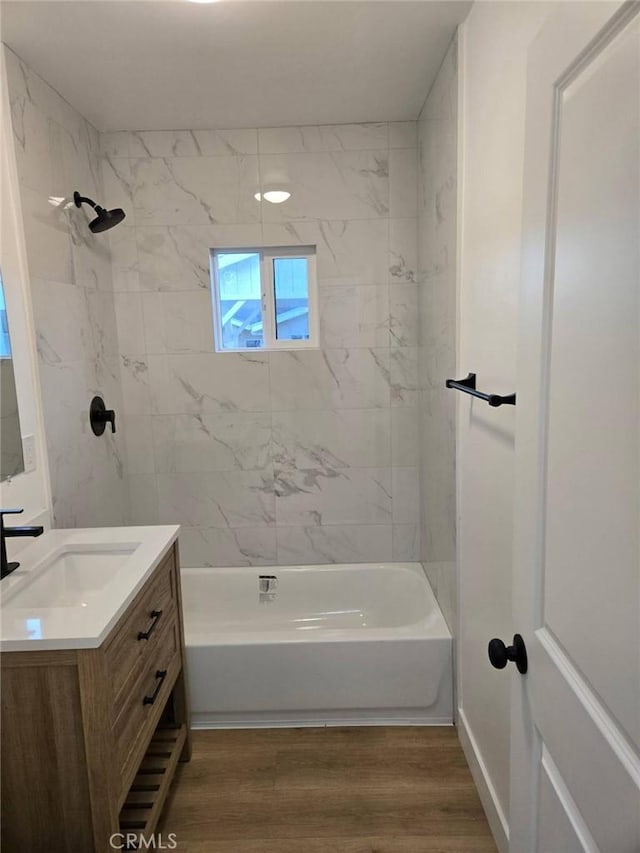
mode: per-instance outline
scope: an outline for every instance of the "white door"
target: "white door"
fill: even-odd
[[[523,636],[528,658],[527,675],[520,675],[513,664],[510,848],[513,853],[568,853],[575,851],[640,853],[640,462],[640,259],[640,4],[565,3],[553,14],[530,49],[528,72],[517,409],[517,475],[514,560],[514,628]]]

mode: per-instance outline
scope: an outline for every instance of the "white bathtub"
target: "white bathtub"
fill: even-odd
[[[450,724],[452,720],[452,692],[451,637],[420,563],[246,568],[182,568],[182,580],[188,672],[194,727],[354,724]],[[277,576],[276,594],[259,594],[259,575]]]

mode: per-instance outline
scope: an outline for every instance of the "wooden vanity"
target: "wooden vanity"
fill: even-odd
[[[123,836],[113,834],[138,832],[149,838],[154,831],[178,762],[190,760],[189,714],[184,663],[184,642],[177,542],[173,543],[99,647],[37,651],[12,651],[1,654],[2,676],[1,715],[2,802],[1,806],[1,845],[6,851],[67,851],[71,853],[104,853],[123,847]]]

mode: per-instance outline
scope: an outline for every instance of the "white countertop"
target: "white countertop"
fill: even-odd
[[[90,648],[99,647],[177,538],[180,526],[159,526],[67,529],[52,530],[39,537],[19,554],[20,567],[0,582],[0,651],[31,651]],[[50,605],[40,601],[25,607],[24,593],[35,588],[35,580],[41,582],[52,560],[67,550],[72,551],[81,570],[83,548],[88,552],[101,549],[114,549],[118,557],[118,564],[105,580],[93,571],[99,582],[79,596],[52,596]],[[72,591],[74,567],[70,567],[61,578]],[[52,577],[52,583],[58,583],[58,577]]]

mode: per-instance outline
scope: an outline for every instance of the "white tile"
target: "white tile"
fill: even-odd
[[[154,157],[228,156],[237,156],[247,154],[257,154],[257,131],[253,129],[233,129],[229,130],[188,130],[166,131],[138,131],[130,134],[130,156],[135,158]]]
[[[172,227],[138,227],[136,231],[139,275],[141,290],[183,290],[208,289],[210,280],[209,261],[211,233],[209,227],[193,227],[176,226]]]
[[[258,154],[258,130],[244,128],[240,129],[194,131],[194,136],[200,153],[204,156],[232,156]]]
[[[228,414],[182,415],[154,415],[152,421],[155,462],[157,472],[193,472],[247,470],[263,470],[271,464],[271,416],[267,413],[255,413],[235,412]]]
[[[205,237],[201,242],[211,249],[251,248],[262,245],[262,226],[256,222],[247,224],[221,224],[213,226],[207,229]]]
[[[361,410],[309,411],[274,412],[272,416],[273,436],[273,458],[276,465],[289,468],[331,470],[353,467],[364,467],[381,468],[391,465],[390,412],[387,408]]]
[[[129,147],[130,156],[135,158],[197,156],[199,153],[193,132],[188,130],[180,130],[178,131],[136,131],[129,134],[130,138]]]
[[[269,367],[268,356],[264,354],[209,353],[196,355],[149,356],[151,377],[153,411],[158,414],[198,414],[249,411],[268,411],[270,406],[269,391]]]
[[[441,389],[445,379],[455,371],[455,293],[449,292],[454,286],[455,280],[453,276],[442,274],[431,279],[420,288],[419,305],[422,338],[421,343],[426,356],[421,363],[421,380],[424,387]]]
[[[166,344],[165,321],[161,293],[144,291],[138,295],[140,302],[140,316],[141,324],[140,328],[145,346],[145,351],[152,355],[166,355]]]
[[[87,363],[90,367],[95,368],[95,383],[92,376],[91,397],[94,393],[101,395],[108,403],[108,408],[114,408],[116,412],[124,415],[124,410],[120,371],[120,357],[116,355],[97,358]],[[122,436],[119,430],[115,438],[116,444],[120,443]],[[124,443],[122,443],[122,454],[124,457]]]
[[[277,527],[278,565],[352,563],[388,561],[392,559],[392,525],[333,525],[324,527],[319,526],[305,527]]]
[[[123,224],[109,232],[109,244],[111,259],[112,280],[114,292],[131,292],[140,290],[137,242],[136,238],[136,230]]]
[[[96,199],[102,196],[102,180],[99,150],[92,149],[90,126],[83,120],[78,117],[78,126],[74,128],[62,127],[54,123],[50,123],[52,172],[62,169],[58,175],[53,174],[55,195],[64,195],[72,201],[72,192],[67,187],[80,187],[83,195]],[[59,181],[63,175],[66,184],[64,192]]]
[[[402,284],[417,283],[418,279],[417,222],[416,218],[407,218],[403,219],[390,219],[389,224],[389,284]]]
[[[290,411],[295,410],[385,408],[389,406],[389,349],[332,349],[282,352],[273,352],[269,355],[271,367],[271,404],[274,411]]]
[[[391,345],[401,347],[414,347],[418,345],[419,320],[418,309],[418,285],[408,284],[410,285],[397,285],[389,288],[389,328]]]
[[[100,525],[109,526],[122,526],[130,524],[129,498],[127,478],[123,477],[118,478],[114,473],[114,467],[120,466],[119,454],[111,453],[112,464],[106,471],[102,468],[95,472],[95,480],[102,482],[103,486],[99,488],[94,487],[93,491],[95,506],[90,523],[95,525],[98,518]],[[110,436],[103,446],[113,451],[114,447]]]
[[[420,528],[418,524],[393,524],[393,560],[397,562],[416,562],[420,561]]]
[[[133,355],[122,355],[120,368],[121,374],[123,404],[126,415],[133,414],[151,414],[151,400],[149,380],[149,365],[146,357]]]
[[[445,388],[426,390],[421,420],[423,437],[423,453],[421,461],[421,488],[423,521],[422,549],[424,561],[449,561],[455,559],[456,513],[455,482],[455,402]]]
[[[66,362],[54,362],[40,361],[40,372],[43,406],[47,422],[46,436],[53,483],[56,479],[56,471],[67,465],[76,466],[81,462],[87,463],[86,451],[90,431],[88,415],[89,401],[87,397],[87,375],[86,366],[83,361]]]
[[[74,208],[68,212],[69,220],[69,230],[71,238],[73,277],[76,284],[89,290],[99,290],[112,293],[111,259],[108,238],[104,234],[93,235],[89,230],[85,213]]]
[[[272,526],[275,522],[273,479],[268,472],[227,471],[223,472],[201,472],[158,474],[159,523],[176,523],[190,526],[230,528]]]
[[[167,353],[192,352],[212,352],[214,348],[212,321],[212,308],[210,292],[201,290],[196,292],[174,293],[162,293],[161,297],[163,306],[166,341],[166,349]]]
[[[276,529],[267,527],[226,529],[218,528],[200,528],[183,526],[180,535],[180,543],[181,565],[188,567],[215,567],[262,566],[275,565],[277,561],[276,542]]]
[[[101,162],[101,156],[97,139],[94,148],[93,128],[67,105],[67,110],[71,112],[63,124],[50,123],[52,170],[54,195],[63,195],[72,200],[73,189],[79,189],[83,196],[87,196],[104,204]],[[64,179],[65,184],[64,189],[60,179]]]
[[[380,524],[391,523],[392,517],[391,482],[391,468],[333,469],[316,467],[311,469],[283,468],[275,471],[276,517],[278,526],[298,526],[342,524]]]
[[[68,213],[50,205],[42,193],[23,187],[21,191],[22,210],[29,271],[32,277],[64,283],[74,283],[74,279]]]
[[[94,291],[88,290],[86,294],[88,308],[89,322],[92,330],[93,340],[93,357],[97,359],[105,359],[111,357],[117,358],[119,354],[119,347],[117,326],[114,303],[114,294],[106,291]]]
[[[131,166],[129,159],[105,157],[102,161],[102,173],[104,189],[104,199],[98,202],[110,209],[118,207],[124,209],[126,216],[126,223],[129,228],[135,223],[133,194],[134,190]]]
[[[369,219],[387,217],[389,210],[389,166],[386,151],[375,152],[363,151],[342,151],[333,153],[319,153],[268,155],[260,155],[260,163],[262,187],[266,189],[273,185],[288,190],[292,196],[282,204],[271,204],[265,202],[261,203],[263,222],[279,222],[303,219]]]
[[[418,403],[418,352],[417,347],[392,347],[389,351],[389,368],[392,406],[408,406],[415,407]]]
[[[357,286],[353,287],[333,287],[321,288],[319,296],[320,330],[321,345],[326,348],[347,347],[351,348],[364,347],[385,347],[389,345],[389,289],[385,286]]]
[[[420,520],[420,493],[419,470],[418,467],[392,468],[393,524],[418,524]]]
[[[391,149],[389,153],[389,215],[393,218],[413,217],[417,215],[417,191],[418,187],[417,154],[415,149]]]
[[[86,299],[84,290],[73,285],[60,283],[33,278],[31,282],[32,303],[40,362],[53,363],[84,360],[93,349],[93,343]]]
[[[147,292],[140,293],[147,354],[179,353],[212,353],[214,348],[212,324],[212,308],[209,291],[194,291],[170,292],[159,293]]]
[[[130,516],[129,523],[133,525],[150,525],[158,523],[158,502],[157,479],[154,474],[133,474],[128,477],[129,505]]]
[[[116,316],[119,351],[130,356],[135,355],[143,355],[147,352],[144,335],[141,294],[136,292],[114,293],[114,301]]]
[[[155,470],[151,424],[151,415],[136,415],[130,414],[125,417],[121,431],[124,435],[126,452],[126,469],[128,475],[139,474],[153,474]]]
[[[391,419],[391,455],[393,467],[410,466],[417,466],[420,462],[421,439],[420,434],[420,414],[418,408],[400,407],[394,407],[390,409]]]
[[[375,124],[354,124],[266,128],[259,129],[258,133],[260,154],[266,154],[339,151],[350,150],[385,150],[388,146],[387,123],[377,123]]]
[[[258,222],[260,218],[260,206],[253,196],[259,189],[257,157],[249,155],[240,157],[202,157],[148,158],[131,160],[135,216],[137,225],[155,226],[160,225],[208,225]]]
[[[48,439],[49,468],[51,478],[54,524],[60,527],[77,527],[88,526],[93,523],[95,502],[91,479],[90,459],[86,451],[86,441],[81,447],[82,437],[79,437],[72,452],[60,452],[60,444],[55,445]]]
[[[20,109],[15,109],[12,114],[12,121],[17,168],[20,184],[42,193],[53,194],[50,148],[49,120],[30,100],[26,99],[21,103]]]
[[[74,150],[73,140],[64,128],[54,121],[49,120],[47,138],[49,149],[50,173],[49,181],[35,189],[53,200],[58,198],[61,208],[66,208],[73,204],[73,189],[68,188],[75,185],[76,178],[72,154]],[[89,187],[82,192],[86,193],[94,187]],[[20,181],[22,186],[29,186],[25,183]],[[16,128],[14,123],[14,133]]]
[[[111,158],[128,158],[130,155],[129,151],[130,143],[130,134],[127,130],[117,132],[106,132],[100,133],[100,143],[103,156]]]

